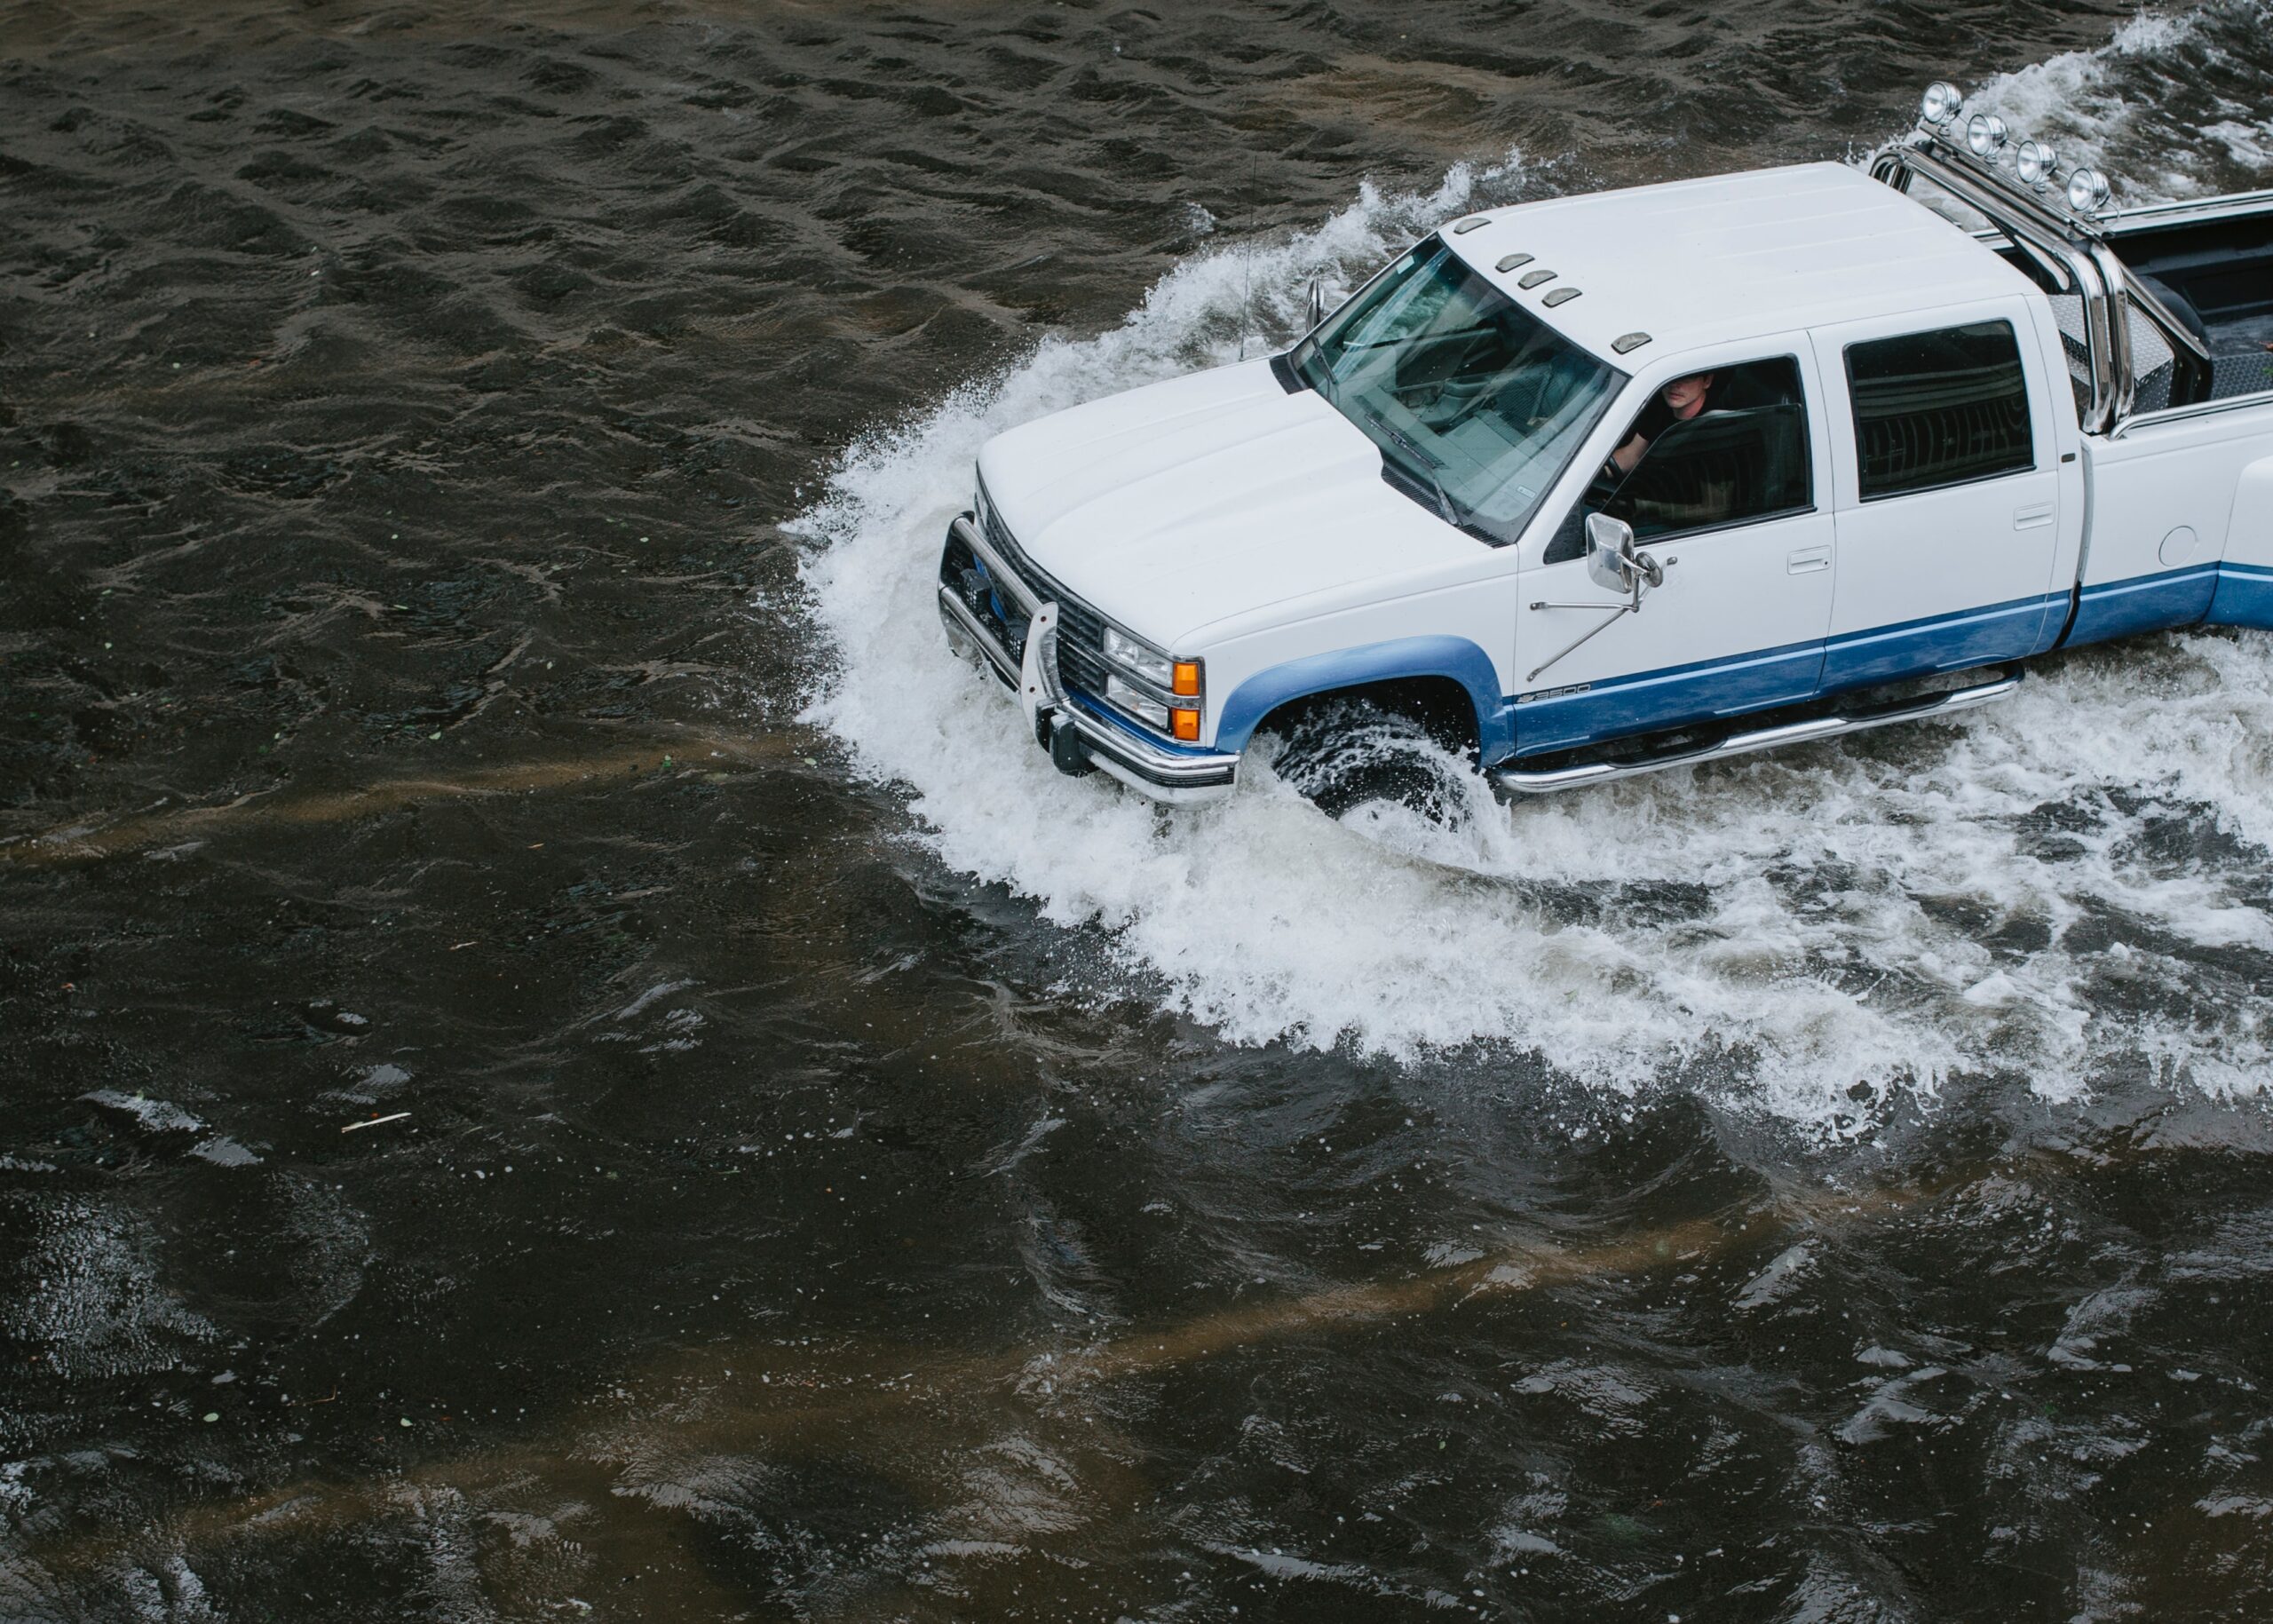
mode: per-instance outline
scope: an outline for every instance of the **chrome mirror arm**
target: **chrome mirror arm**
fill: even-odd
[[[1543,672],[1557,663],[1627,614],[1639,612],[1638,583],[1633,599],[1613,605],[1605,605],[1598,601],[1592,604],[1566,604],[1535,602],[1529,606],[1535,610],[1548,608],[1608,608],[1612,611],[1606,617],[1527,674],[1525,682],[1535,681]]]
[[[1536,681],[1539,676],[1628,614],[1639,614],[1644,582],[1652,587],[1662,584],[1664,569],[1678,563],[1677,557],[1669,556],[1661,565],[1645,551],[1620,559],[1628,579],[1629,597],[1622,602],[1608,603],[1599,600],[1587,603],[1571,603],[1535,600],[1527,606],[1533,611],[1547,609],[1574,609],[1611,610],[1607,616],[1527,674],[1525,682]]]

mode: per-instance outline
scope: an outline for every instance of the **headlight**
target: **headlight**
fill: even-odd
[[[1921,99],[1920,117],[1927,124],[1936,126],[1946,124],[1954,118],[1962,107],[1962,98],[1955,86],[1946,82],[1936,82],[1928,88]]]
[[[2050,182],[2057,169],[2056,152],[2047,144],[2031,139],[2023,141],[2016,152],[2016,168],[2019,179],[2032,187],[2041,189]]]
[[[1121,677],[1109,674],[1106,678],[1105,699],[1115,707],[1165,733],[1171,729],[1170,715],[1167,705],[1149,696]]]
[[[2004,121],[1994,114],[1975,114],[1968,122],[1966,131],[1967,146],[1975,155],[1985,158],[1992,157],[2007,144],[2008,133]]]
[[[1102,650],[1107,660],[1129,676],[1107,674],[1105,696],[1108,702],[1181,741],[1198,742],[1204,700],[1204,670],[1200,661],[1176,659],[1108,625],[1104,630]]]
[[[2105,177],[2095,169],[2079,168],[2071,172],[2068,181],[2066,195],[2070,208],[2079,214],[2094,212],[2104,207],[2110,198],[2110,186]]]
[[[1168,687],[1172,679],[1171,661],[1167,654],[1109,626],[1104,631],[1103,649],[1106,658],[1125,669],[1162,688]]]

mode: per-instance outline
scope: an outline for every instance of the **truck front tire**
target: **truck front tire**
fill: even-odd
[[[1307,697],[1279,707],[1258,725],[1252,748],[1263,752],[1278,776],[1334,818],[1369,801],[1396,801],[1439,821],[1452,815],[1465,794],[1461,780],[1475,771],[1477,743],[1472,713],[1465,691],[1451,681],[1423,679],[1377,685]]]

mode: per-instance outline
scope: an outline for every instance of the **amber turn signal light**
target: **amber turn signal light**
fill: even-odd
[[[1176,709],[1170,711],[1173,736],[1180,741],[1197,742],[1200,737],[1200,711],[1194,709]]]
[[[1201,669],[1199,661],[1176,661],[1172,666],[1172,691],[1176,696],[1196,698],[1201,694]]]

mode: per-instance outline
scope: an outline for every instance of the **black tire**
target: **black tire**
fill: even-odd
[[[1257,731],[1256,748],[1267,751],[1276,774],[1334,819],[1370,802],[1396,801],[1438,822],[1451,822],[1461,815],[1476,757],[1471,726],[1433,694],[1390,691],[1327,695],[1291,704],[1273,713]]]

